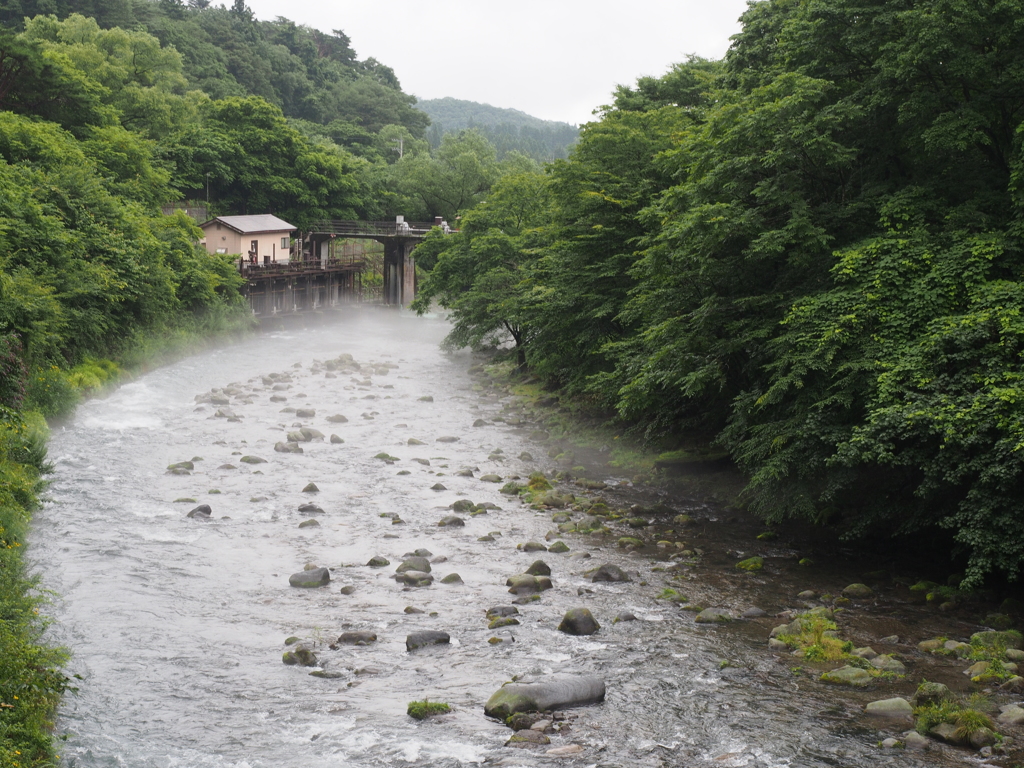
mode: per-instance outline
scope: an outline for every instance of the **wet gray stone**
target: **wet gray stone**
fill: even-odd
[[[420,631],[409,634],[406,639],[407,653],[420,648],[436,645],[450,644],[450,634],[440,631]]]
[[[292,574],[289,578],[289,584],[294,587],[311,588],[321,587],[327,585],[330,581],[330,574],[327,568],[319,567]]]

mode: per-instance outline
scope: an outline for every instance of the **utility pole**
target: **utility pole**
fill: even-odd
[[[211,172],[206,172],[206,214],[209,218],[209,184]]]

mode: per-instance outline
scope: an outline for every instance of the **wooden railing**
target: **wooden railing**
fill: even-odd
[[[379,222],[357,221],[334,221],[326,220],[313,223],[305,231],[311,234],[331,234],[346,237],[413,237],[422,238],[436,225],[432,222],[400,222],[391,221]]]

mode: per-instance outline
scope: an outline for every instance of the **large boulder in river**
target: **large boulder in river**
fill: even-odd
[[[589,609],[585,608],[573,608],[566,612],[561,622],[558,627],[558,630],[567,634],[579,636],[595,634],[601,627],[591,613]]]
[[[209,520],[212,514],[212,510],[210,506],[205,504],[202,504],[191,510],[187,515],[187,517],[195,519],[204,519]]]
[[[546,677],[539,682],[517,682],[507,683],[490,697],[484,708],[485,715],[503,720],[518,712],[559,710],[601,702],[605,697],[605,682],[596,677],[557,674]]]
[[[305,453],[303,449],[298,443],[293,441],[289,442],[284,442],[280,441],[275,444],[274,449],[276,452],[287,453],[295,453],[300,454]]]
[[[330,582],[330,574],[328,568],[320,567],[302,571],[294,574],[289,577],[289,584],[294,587],[313,588],[324,586]]]

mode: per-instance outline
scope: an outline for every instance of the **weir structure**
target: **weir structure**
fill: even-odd
[[[319,311],[346,303],[364,301],[362,275],[367,267],[365,258],[337,254],[338,243],[353,240],[372,240],[384,245],[384,253],[380,302],[386,306],[405,307],[415,298],[416,276],[412,251],[433,227],[444,225],[440,219],[428,223],[404,221],[402,216],[391,222],[345,221],[320,221],[312,224],[293,239],[292,257],[286,262],[250,263],[240,259],[239,269],[246,282],[245,289],[253,314],[262,318]]]

